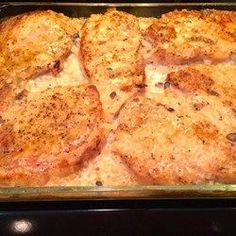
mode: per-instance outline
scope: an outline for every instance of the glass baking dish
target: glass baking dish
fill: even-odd
[[[44,187],[23,187],[0,187],[0,201],[39,200],[57,200],[66,199],[68,200],[79,199],[135,199],[179,198],[236,198],[236,184],[205,184],[203,185],[166,185],[138,186],[117,186],[113,187],[105,186],[80,186]],[[93,13],[100,13],[105,12],[107,8],[115,7],[119,10],[125,11],[140,17],[157,17],[164,13],[177,9],[198,9],[196,10],[211,8],[225,10],[236,10],[236,3],[152,3],[61,3],[39,2],[35,3],[29,2],[6,2],[0,4],[0,21],[14,15],[33,10],[43,10],[50,9],[72,17],[87,17]]]

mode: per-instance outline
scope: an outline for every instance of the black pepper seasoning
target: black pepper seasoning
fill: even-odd
[[[167,107],[167,111],[172,112],[176,111],[175,110],[174,108],[169,107],[168,109]]]
[[[234,142],[236,142],[236,133],[229,133],[226,137],[229,141]]]
[[[164,89],[166,89],[170,87],[170,83],[169,82],[165,82],[164,85]]]
[[[110,95],[110,98],[113,99],[115,98],[117,94],[116,93],[114,90]]]
[[[99,186],[103,186],[103,183],[100,181],[96,181],[96,185]]]

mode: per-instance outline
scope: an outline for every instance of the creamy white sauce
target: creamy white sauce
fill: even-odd
[[[48,88],[51,88],[59,86],[74,86],[89,82],[84,78],[82,71],[78,56],[78,50],[74,48],[73,48],[72,52],[65,61],[63,66],[63,70],[57,75],[56,76],[50,73],[45,74],[38,77],[34,79],[29,81],[26,87],[26,89],[30,91],[31,92],[39,92],[44,90]]]
[[[145,76],[146,82],[147,88],[146,86],[146,91],[145,95],[150,98],[158,94],[162,94],[164,92],[163,85],[166,79],[168,74],[173,71],[177,71],[187,66],[173,66],[169,67],[160,65],[147,65],[145,68]]]

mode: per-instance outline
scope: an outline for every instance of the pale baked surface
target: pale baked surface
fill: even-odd
[[[114,10],[110,10],[102,15],[93,15],[88,18],[82,29],[82,34],[80,46],[80,54],[84,69],[86,74],[92,83],[96,85],[101,96],[106,116],[110,120],[116,113],[127,98],[134,92],[135,88],[143,83],[144,62],[140,51],[141,43],[141,32],[139,26],[138,18],[127,13]]]
[[[76,87],[58,87],[53,89],[49,89],[42,92],[29,94],[20,98],[5,112],[1,118],[0,137],[0,184],[3,185],[39,186],[43,185],[50,179],[57,176],[63,177],[74,172],[80,168],[85,160],[91,158],[100,151],[101,143],[103,139],[103,130],[101,127],[103,119],[102,105],[99,99],[99,95],[95,87],[91,85],[84,85]]]
[[[113,152],[122,158],[135,173],[140,178],[140,182],[152,184],[179,184],[184,183],[191,184],[224,181],[220,175],[224,170],[226,166],[229,166],[227,174],[231,181],[235,182],[235,168],[236,148],[232,133],[236,131],[236,115],[235,111],[236,87],[236,81],[233,79],[236,73],[236,67],[231,65],[219,65],[215,66],[195,65],[176,72],[169,73],[166,80],[164,93],[153,99],[149,99],[141,96],[134,97],[125,105],[120,114],[118,128],[115,132],[115,136],[113,146]]]
[[[147,29],[144,35],[147,60],[152,63],[157,63],[165,65],[169,65],[174,64],[178,65],[197,62],[209,61],[215,63],[232,60],[236,61],[236,12],[232,11],[202,10],[204,11],[191,11],[183,10],[181,11],[175,11],[164,14],[151,25]]]
[[[52,11],[38,11],[27,13],[13,17],[0,24],[0,94],[1,98],[0,105],[0,112],[6,108],[19,90],[24,87],[25,81],[34,78],[39,75],[49,72],[56,74],[62,70],[64,61],[71,52],[71,49],[73,45],[73,40],[78,37],[78,33],[82,25],[82,21],[78,19],[74,19]]]

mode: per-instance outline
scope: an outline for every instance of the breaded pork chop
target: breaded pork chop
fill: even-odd
[[[1,98],[0,105],[0,111],[4,109],[13,98],[17,92],[17,90],[24,86],[25,81],[50,71],[55,74],[57,73],[62,69],[65,58],[70,54],[74,37],[78,37],[78,32],[82,25],[82,21],[76,19],[70,18],[52,11],[35,11],[16,16],[9,19],[0,24],[0,94]]]
[[[165,89],[164,93],[156,96],[156,99],[151,99],[138,96],[131,99],[122,109],[119,118],[119,125],[116,131],[112,148],[114,153],[122,158],[135,173],[139,177],[141,182],[152,184],[166,184],[222,182],[236,182],[236,115],[235,111],[236,87],[236,82],[234,79],[236,72],[236,68],[231,65],[221,65],[213,66],[197,65],[178,71],[169,73],[164,85]]]
[[[100,93],[106,115],[112,117],[117,112],[124,101],[128,97],[135,86],[142,84],[143,78],[143,60],[140,52],[141,38],[141,33],[139,27],[139,22],[136,17],[127,13],[114,10],[110,10],[102,15],[93,15],[88,18],[82,29],[82,34],[80,46],[80,53],[85,73],[92,83],[96,85]]]
[[[64,176],[81,167],[84,160],[90,158],[100,150],[100,145],[103,138],[103,131],[101,127],[103,116],[102,106],[99,99],[99,95],[95,87],[91,85],[83,85],[76,87],[58,87],[37,93],[31,93],[25,97],[23,96],[2,115],[0,129],[0,182],[2,185],[19,186],[39,186],[43,185],[50,179],[57,176]]]
[[[191,11],[183,10],[181,11],[175,11],[162,15],[160,19],[158,19],[150,26],[149,26],[144,35],[145,40],[144,43],[147,54],[146,56],[148,61],[165,65],[176,65],[187,64],[191,62],[196,62],[209,61],[214,63],[231,60],[236,60],[236,12],[232,11],[202,10],[204,11]]]

